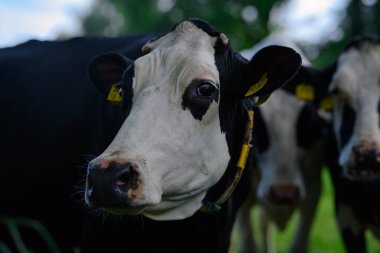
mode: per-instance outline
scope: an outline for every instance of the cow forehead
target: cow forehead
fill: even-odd
[[[379,95],[380,59],[380,45],[367,43],[358,48],[352,48],[342,54],[338,61],[338,68],[333,80],[331,87],[331,90],[338,89],[343,92],[351,99],[368,99],[369,97],[373,97],[373,94]]]
[[[292,124],[288,127],[291,129],[295,129],[295,124],[299,116],[301,110],[305,103],[306,102],[302,101],[282,90],[277,90],[271,94],[271,98],[264,104],[259,108],[263,113],[263,117],[266,123],[272,127],[270,128],[283,128],[286,124],[284,125],[285,121],[282,119],[286,118],[286,122]]]
[[[219,83],[219,76],[215,62],[214,54],[215,54],[214,46],[218,38],[209,35],[201,29],[190,22],[186,21],[177,25],[172,31],[156,40],[147,43],[144,47],[149,53],[135,61],[135,76],[140,79],[135,89],[153,85],[157,86],[169,84],[179,86],[183,89],[185,85],[189,84],[192,79],[205,79],[214,81],[215,83]]]

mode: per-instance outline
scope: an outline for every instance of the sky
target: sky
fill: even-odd
[[[80,26],[76,21],[76,17],[86,12],[90,7],[93,0],[0,0],[0,47],[10,46],[30,39],[54,39],[60,33],[68,31],[74,35],[80,34]]]
[[[326,40],[340,40],[343,34],[341,30],[339,30],[338,23],[339,20],[345,16],[341,15],[350,2],[350,0],[293,0],[285,7],[285,11],[278,13],[272,13],[273,24],[274,23],[285,29],[284,30],[286,35],[298,42],[305,43],[311,43],[318,44]]]
[[[80,35],[80,26],[76,17],[85,13],[90,8],[91,4],[95,0],[0,0],[0,47],[12,46],[30,39],[52,40],[59,34],[69,32],[72,36]],[[313,41],[323,40],[332,36],[332,39],[339,39],[339,31],[336,26],[336,18],[338,13],[348,4],[349,0],[293,0],[287,7],[286,14],[274,14],[274,22],[285,28],[289,37],[299,41],[307,43]]]

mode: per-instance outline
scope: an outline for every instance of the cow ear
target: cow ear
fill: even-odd
[[[262,49],[255,54],[245,68],[243,82],[243,86],[242,93],[244,97],[248,97],[255,96],[263,98],[268,98],[272,92],[282,86],[296,74],[301,64],[301,58],[299,54],[291,48],[280,46],[269,46]]]
[[[320,70],[310,66],[302,66],[297,73],[284,87],[286,91],[294,95],[298,98],[312,103],[317,107],[326,111],[332,111],[332,101],[329,92],[329,88],[331,80],[336,69],[336,62],[335,62],[324,69]]]
[[[95,86],[102,94],[106,96],[111,103],[120,104],[122,99],[118,89],[117,85],[122,81],[124,72],[133,61],[129,59],[118,53],[107,53],[94,57],[91,61],[88,68],[88,74],[89,78]]]

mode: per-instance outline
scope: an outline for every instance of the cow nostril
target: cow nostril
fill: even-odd
[[[278,185],[270,187],[269,196],[271,202],[276,204],[285,205],[293,204],[298,200],[300,196],[300,192],[298,187],[289,185]]]
[[[132,168],[130,164],[127,164],[123,170],[119,173],[116,179],[116,185],[118,189],[124,192],[126,192],[130,189],[135,189],[139,186],[137,185],[138,181],[138,173]]]

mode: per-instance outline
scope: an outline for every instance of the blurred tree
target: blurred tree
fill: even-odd
[[[351,1],[347,8],[345,17],[340,27],[340,31],[341,35],[337,41],[329,41],[322,45],[320,45],[320,52],[319,56],[314,60],[314,64],[318,66],[326,66],[334,61],[342,51],[345,45],[354,37],[363,35],[374,34],[378,34],[380,30],[380,4],[378,0],[351,0]]]
[[[183,18],[196,17],[204,19],[228,36],[236,49],[240,50],[250,47],[273,31],[280,28],[270,26],[271,11],[275,8],[280,9],[292,0],[229,0],[223,1],[215,0],[102,0],[95,0],[90,12],[81,18],[84,35],[114,35],[167,32],[170,27]],[[344,16],[334,39],[312,46],[308,50],[315,53],[308,55],[314,64],[321,67],[326,66],[334,61],[344,46],[352,37],[370,33],[378,33],[380,29],[380,5],[379,0],[348,0],[349,4],[345,12],[340,13]]]
[[[84,34],[91,35],[98,34],[111,35],[132,34],[156,32],[165,32],[169,30],[171,26],[183,18],[194,17],[205,19],[218,29],[224,32],[230,39],[235,48],[240,49],[251,47],[253,43],[258,41],[270,33],[271,29],[268,24],[271,8],[278,2],[283,2],[288,0],[233,0],[224,1],[216,0],[194,0],[190,1],[168,0],[100,0],[96,0],[90,12],[86,16],[82,17],[82,21]]]

